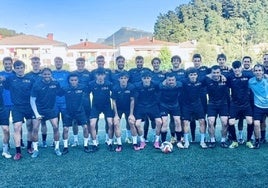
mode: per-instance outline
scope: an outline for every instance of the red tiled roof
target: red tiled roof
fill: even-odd
[[[120,46],[153,46],[157,45],[164,46],[175,46],[179,44],[175,43],[169,42],[158,40],[153,38],[147,37],[143,37],[145,38],[142,38],[135,40],[120,44]]]
[[[53,40],[49,40],[49,39],[36,36],[32,35],[17,35],[15,36],[3,38],[0,41],[0,45],[45,45],[62,46],[66,46],[66,44],[65,43]]]
[[[71,49],[113,49],[113,47],[111,46],[106,45],[97,43],[90,42],[86,41],[88,42],[82,42],[78,44],[72,45],[67,48]]]

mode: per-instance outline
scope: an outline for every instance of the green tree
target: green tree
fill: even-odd
[[[209,45],[218,45],[222,47],[222,52],[228,54],[228,58],[233,59],[233,58],[237,59],[241,58],[245,55],[253,53],[250,49],[256,44],[266,42],[268,39],[268,0],[191,0],[188,4],[184,4],[179,6],[174,9],[176,11],[169,11],[165,14],[161,14],[157,18],[155,23],[154,32],[156,38],[172,42],[181,42],[189,40],[196,40],[201,43],[206,42],[204,44],[200,44],[200,46]],[[208,53],[205,50],[204,53]]]
[[[161,60],[161,69],[163,70],[167,70],[171,68],[172,67],[171,64],[171,57],[172,55],[168,47],[164,47],[160,50],[159,57]]]

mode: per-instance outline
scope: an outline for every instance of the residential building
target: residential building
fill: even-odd
[[[105,65],[106,68],[113,66],[112,63],[114,63],[115,59],[115,54],[117,50],[111,46],[103,45],[104,44],[95,43],[87,41],[81,41],[80,43],[73,45],[69,46],[68,49],[67,58],[67,62],[70,66],[71,71],[72,70],[76,69],[75,62],[76,58],[80,57],[84,57],[86,61],[86,68],[90,70],[95,69],[97,65],[96,65],[95,61],[97,56],[102,55],[105,57],[106,64]]]
[[[55,41],[53,38],[53,34],[49,33],[46,38],[41,37],[32,35],[18,35],[4,38],[0,37],[0,59],[2,59],[7,56],[9,56],[15,59],[19,59],[25,62],[26,64],[26,71],[27,71],[31,70],[30,61],[31,57],[36,56],[40,57],[41,65],[43,67],[48,67],[52,65],[54,57],[59,56],[60,56],[64,59],[65,59],[67,50],[67,46],[68,45],[63,42]]]

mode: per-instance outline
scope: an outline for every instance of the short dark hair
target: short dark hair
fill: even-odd
[[[150,71],[148,70],[146,70],[141,73],[141,77],[152,77],[152,75]]]
[[[36,56],[35,56],[30,59],[32,60],[39,60],[40,62],[40,58]]]
[[[116,59],[117,62],[119,59],[123,59],[125,62],[125,58],[124,57],[120,55],[121,56],[117,56]]]
[[[100,55],[95,58],[97,59],[104,59],[106,58],[102,55]]]
[[[54,58],[54,62],[57,58],[58,59],[62,61],[64,60],[60,57],[58,56]]]
[[[211,70],[215,70],[220,69],[221,70],[220,66],[218,65],[213,65],[211,68]]]
[[[152,65],[155,60],[158,61],[159,61],[160,65],[161,63],[161,59],[157,57],[154,57],[151,61],[151,63]]]
[[[136,56],[135,61],[140,60],[140,59],[144,60],[143,56]]]
[[[118,78],[123,77],[124,77],[124,76],[129,78],[129,75],[127,71],[123,71],[121,72],[120,72],[118,76],[120,77]]]
[[[247,58],[250,59],[250,63],[252,60],[253,59],[249,56],[244,56],[242,60],[243,62],[245,58],[246,60]]]
[[[176,74],[173,72],[167,72],[166,75],[166,77],[171,77],[175,76],[176,79]]]
[[[13,63],[13,59],[10,57],[4,57],[3,59],[3,63],[6,61],[11,61],[11,63]]]
[[[96,75],[101,75],[105,74],[105,69],[103,68],[97,68],[95,74]]]
[[[24,62],[20,60],[16,60],[13,65],[14,70],[15,68],[16,67],[21,66],[25,67],[25,63]]]
[[[262,64],[258,63],[259,64],[254,65],[253,69],[254,71],[256,67],[261,67],[262,71],[264,71],[264,66]]]
[[[197,69],[193,67],[189,67],[186,71],[187,75],[191,74],[192,73],[197,73],[198,75],[198,70]]]
[[[83,57],[79,57],[76,59],[76,63],[78,61],[84,61],[85,63],[85,58]]]
[[[181,61],[181,57],[177,55],[175,55],[171,57],[171,62],[173,62],[173,60],[178,59],[179,59],[180,63]]]
[[[194,54],[192,58],[192,59],[199,58],[200,58],[201,61],[202,59],[202,58],[200,54]]]
[[[69,79],[72,77],[78,77],[79,80],[79,77],[77,73],[70,73],[67,78],[69,82]]]
[[[222,54],[218,54],[217,58],[217,62],[220,58],[222,58],[226,60],[227,60],[227,58],[225,54],[221,53]]]
[[[43,72],[48,71],[52,73],[52,70],[50,68],[46,67],[42,69],[42,73],[45,73]]]
[[[233,62],[232,65],[233,68],[238,68],[242,66],[242,63],[239,61],[237,60]]]

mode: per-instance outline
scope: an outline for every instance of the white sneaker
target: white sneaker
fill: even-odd
[[[189,142],[185,142],[184,147],[186,149],[188,149],[190,145]]]
[[[79,144],[76,140],[71,146],[71,147],[75,147],[79,146]]]
[[[11,158],[12,157],[9,152],[3,152],[2,155],[4,157],[7,159]]]
[[[177,146],[179,149],[184,149],[184,147],[182,143],[183,142],[179,142],[178,141]]]
[[[202,148],[204,149],[208,148],[205,142],[200,142],[201,149]]]

